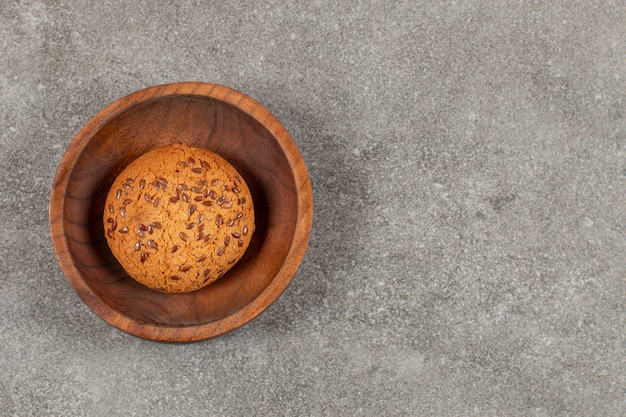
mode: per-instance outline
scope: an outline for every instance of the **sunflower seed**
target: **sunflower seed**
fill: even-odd
[[[203,194],[204,190],[200,187],[195,186],[191,188],[192,192],[198,193],[199,194]]]
[[[237,221],[238,220],[242,219],[244,215],[243,212],[239,212],[236,217]]]
[[[111,227],[111,231],[114,231],[116,229],[117,225],[117,221],[113,221]]]
[[[195,160],[191,157],[189,157],[188,160],[187,160],[190,165],[194,165],[195,164]]]
[[[226,209],[228,209],[232,208],[232,204],[230,202],[227,202],[223,203],[222,207]]]
[[[122,218],[125,218],[126,216],[126,211],[124,207],[123,206],[120,210],[120,214]]]
[[[129,230],[128,227],[123,227],[119,229],[119,232],[122,233],[128,233]]]
[[[152,240],[148,240],[147,244],[150,248],[157,249],[157,244]]]
[[[190,201],[190,196],[188,194],[184,193],[182,194],[182,198],[185,202],[189,203]]]
[[[147,231],[149,234],[153,234],[153,228],[152,224],[149,224],[147,227]]]
[[[248,227],[246,226],[244,226],[242,231],[244,236],[247,235],[248,231]]]
[[[174,196],[175,197],[170,197],[169,200],[170,203],[175,203],[179,201],[179,198]]]
[[[209,207],[213,205],[214,203],[211,201],[204,201],[203,200],[202,205]]]
[[[201,232],[199,232],[196,236],[196,241],[198,241],[202,240],[205,236],[205,234]]]
[[[116,199],[118,200],[120,199],[122,194],[122,190],[120,189],[118,189],[116,193]]]
[[[134,246],[134,250],[137,251],[139,251],[141,247],[141,241],[137,241]]]
[[[140,259],[142,263],[146,261],[149,255],[147,254],[149,253],[142,252],[140,256]]]
[[[241,234],[237,232],[235,232],[231,234],[234,238],[240,238],[241,236]]]
[[[198,223],[199,223],[203,222],[205,218],[204,214],[200,214],[198,217]]]
[[[224,248],[222,247],[218,247],[217,251],[216,252],[217,255],[220,256],[224,254]]]
[[[203,275],[206,277],[210,274],[211,270],[210,268],[206,268],[203,272]]]
[[[191,222],[186,225],[186,229],[188,229],[188,230],[193,228],[195,225],[195,223],[193,222]]]
[[[245,197],[240,197],[238,200],[238,204],[241,205],[245,203],[246,201]]]
[[[203,168],[198,167],[194,167],[193,169],[192,167],[192,171],[195,173],[202,173],[204,172]]]
[[[182,278],[178,275],[172,275],[170,278],[170,279],[175,280],[179,280]]]
[[[233,187],[232,190],[235,194],[238,194],[240,191],[240,189],[236,187]]]
[[[112,213],[113,213],[115,209],[114,208],[113,204],[110,204],[108,208],[109,212]]]
[[[183,232],[180,232],[179,235],[180,239],[184,241],[185,242],[189,241],[188,240],[188,236]]]
[[[180,271],[185,272],[189,271],[191,268],[191,266],[189,265],[184,265],[179,268]]]
[[[146,182],[143,178],[141,181],[140,179],[140,190],[143,190],[145,186]]]
[[[198,232],[203,232],[204,230],[204,225],[202,224],[200,224],[197,229]]]
[[[122,204],[127,205],[132,202],[131,201],[130,199],[124,199],[126,200],[122,201]]]
[[[140,229],[137,229],[136,232],[138,236],[142,238],[145,237],[145,232]]]
[[[242,247],[244,242],[242,241],[244,240],[240,239],[238,241],[238,247]]]
[[[207,243],[210,241],[211,237],[211,235],[209,234],[205,236],[203,240],[206,244]]]
[[[179,248],[179,246],[178,245],[174,245],[170,250],[170,253],[175,253]]]
[[[148,202],[151,202],[151,197],[147,194],[149,193],[145,193],[144,195],[144,199]]]
[[[200,162],[202,167],[207,170],[210,170],[210,166],[207,161],[201,160]]]
[[[198,262],[201,262],[205,260],[207,256],[203,254],[203,255],[200,256],[196,258],[197,263]]]
[[[223,223],[223,218],[219,213],[216,217],[215,222],[218,225],[222,225]]]
[[[154,201],[153,207],[154,205],[155,209],[160,203],[161,199],[160,201],[160,198],[156,198]]]
[[[215,178],[216,179],[213,179],[210,183],[211,186],[215,186],[219,183],[219,179]]]
[[[108,231],[107,229],[107,234],[109,238],[112,238],[113,236],[113,231],[109,229]]]
[[[233,178],[236,185],[241,185],[241,179],[236,175],[235,174]]]
[[[168,182],[164,177],[160,177],[158,180],[159,183],[161,184],[162,188],[166,188],[167,187],[169,183]]]
[[[194,205],[190,205],[188,208],[188,212],[189,216],[192,216],[196,209],[196,206]]]
[[[196,196],[192,199],[195,200],[193,201],[200,202],[204,200],[204,196],[202,195],[198,196]]]
[[[214,190],[210,190],[208,195],[211,199],[215,200],[217,197],[217,195],[215,191]]]
[[[127,178],[126,181],[127,182],[130,184],[134,183],[134,179],[132,178]]]
[[[161,186],[159,182],[156,179],[152,184],[155,190],[159,190]]]
[[[202,187],[208,184],[208,181],[204,180],[200,180],[196,182],[196,185],[200,187]]]
[[[189,187],[185,184],[180,184],[176,187],[179,189],[183,191],[189,190],[188,189]]]
[[[139,230],[146,231],[148,230],[146,225],[140,223],[138,226]]]
[[[131,188],[129,184],[125,183],[124,183],[120,186],[125,190],[129,190]]]
[[[178,165],[179,164],[182,167],[187,167],[188,165],[187,163],[183,161],[179,161]]]
[[[227,246],[229,245],[230,241],[230,237],[226,236],[224,239],[224,246],[228,247]]]
[[[228,226],[231,227],[235,224],[235,220],[234,219],[231,219],[230,221],[229,219]]]

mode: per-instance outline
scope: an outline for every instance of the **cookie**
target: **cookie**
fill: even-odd
[[[103,215],[105,236],[112,253],[129,275],[141,284],[160,292],[175,293],[194,291],[210,284],[222,276],[242,257],[250,242],[254,229],[254,209],[251,194],[242,176],[223,158],[208,150],[179,144],[174,144],[147,152],[128,165],[115,180],[107,196]]]

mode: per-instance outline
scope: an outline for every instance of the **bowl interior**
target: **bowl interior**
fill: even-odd
[[[74,266],[96,297],[116,311],[139,323],[160,326],[196,326],[218,321],[241,309],[261,294],[278,272],[288,254],[296,228],[298,203],[294,176],[286,156],[276,139],[261,123],[231,104],[209,97],[189,94],[158,97],[135,105],[113,118],[94,135],[79,155],[69,175],[63,208],[63,227]],[[252,241],[243,258],[221,279],[201,290],[184,294],[161,294],[141,285],[128,276],[111,253],[104,238],[102,215],[106,195],[113,181],[125,166],[145,152],[176,141],[212,150],[230,162],[244,177],[252,193],[255,210],[256,229]]]

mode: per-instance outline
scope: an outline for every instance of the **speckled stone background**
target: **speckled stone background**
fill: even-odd
[[[229,2],[1,1],[0,9],[0,416],[624,416],[626,411],[626,6],[623,1],[369,1]],[[189,345],[162,344],[138,339],[109,326],[85,307],[68,285],[55,259],[48,232],[48,197],[56,167],[74,135],[98,111],[113,100],[146,86],[188,80],[220,83],[242,91],[268,107],[289,129],[309,166],[315,197],[314,229],[306,257],[291,286],[271,308],[248,325],[223,337]]]

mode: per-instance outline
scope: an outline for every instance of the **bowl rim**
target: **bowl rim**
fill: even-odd
[[[260,314],[279,298],[291,281],[302,261],[308,245],[313,222],[313,203],[312,186],[305,162],[297,146],[285,128],[271,112],[252,98],[232,88],[217,84],[202,82],[179,82],[148,87],[129,94],[114,101],[101,110],[84,125],[72,140],[60,162],[54,180],[50,196],[49,217],[51,238],[56,258],[68,282],[85,304],[98,316],[114,327],[144,339],[167,342],[190,342],[211,338],[233,330],[249,322]],[[275,277],[263,291],[247,305],[228,316],[213,322],[190,327],[157,325],[139,322],[115,310],[99,297],[83,279],[80,272],[73,263],[63,225],[65,197],[68,181],[78,158],[92,137],[114,118],[141,103],[164,97],[177,95],[192,95],[210,98],[229,104],[253,118],[272,134],[284,153],[294,176],[297,200],[296,227],[286,258]]]

